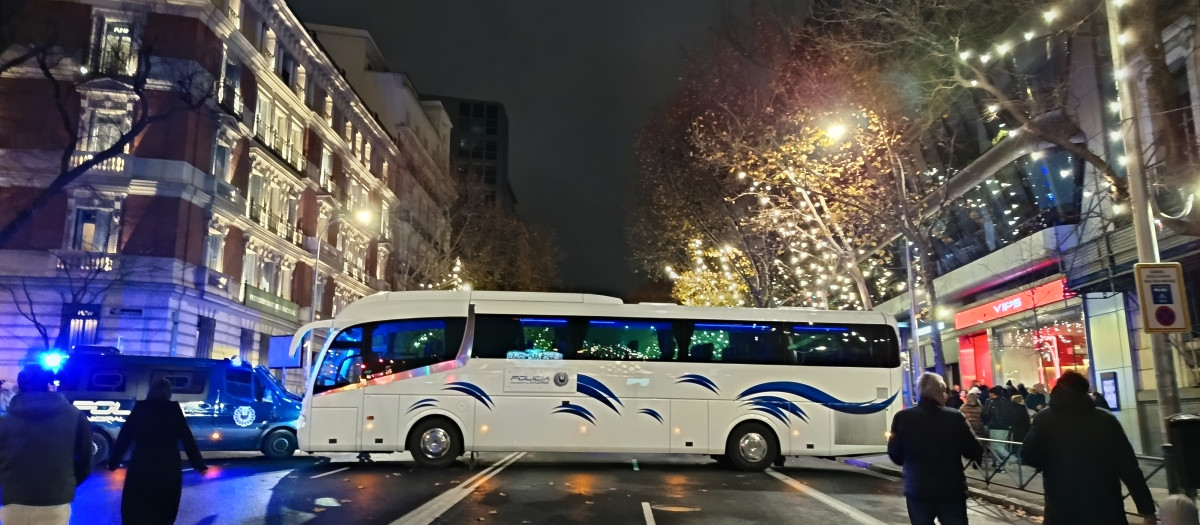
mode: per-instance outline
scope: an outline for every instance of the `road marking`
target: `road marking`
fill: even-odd
[[[655,525],[655,522],[652,511],[651,506],[648,502],[641,502],[644,517],[647,525]]]
[[[310,479],[315,479],[334,474],[344,471],[349,469],[351,467],[344,467],[339,469],[312,476],[311,475]]]
[[[525,452],[511,454],[461,484],[448,490],[397,520],[393,521],[390,525],[427,525],[435,520],[495,475],[524,456]]]
[[[640,470],[636,459],[633,459],[632,462],[632,467],[634,471],[638,471]]]
[[[772,469],[765,469],[766,473],[813,498],[827,505],[844,514],[848,517],[864,525],[886,525],[885,523],[866,514],[851,506],[816,489],[795,480]]]

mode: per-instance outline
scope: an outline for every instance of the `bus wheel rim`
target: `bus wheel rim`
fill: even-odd
[[[426,431],[422,434],[420,444],[421,452],[426,456],[430,458],[437,458],[445,455],[449,448],[451,440],[449,433],[443,429],[439,428],[435,428]]]
[[[763,460],[767,456],[768,445],[766,440],[761,434],[752,432],[744,435],[739,441],[739,451],[742,457],[751,462],[758,462]]]

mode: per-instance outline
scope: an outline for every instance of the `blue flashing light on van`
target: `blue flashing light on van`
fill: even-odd
[[[121,428],[137,400],[144,399],[150,384],[164,377],[173,384],[172,400],[179,402],[200,449],[212,451],[260,451],[269,458],[278,459],[292,456],[298,445],[296,434],[301,412],[302,398],[290,392],[264,367],[254,367],[232,360],[88,354],[75,353],[47,359],[52,353],[45,353],[39,359],[49,369],[56,359],[61,368],[58,372],[58,390],[86,415],[91,423],[94,458],[97,463],[106,461]]]
[[[67,359],[67,355],[61,351],[53,350],[39,354],[39,362],[42,367],[46,369],[58,373]]]

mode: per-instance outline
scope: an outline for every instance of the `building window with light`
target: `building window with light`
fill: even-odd
[[[332,156],[331,151],[327,148],[323,148],[322,151],[320,172],[319,176],[320,186],[326,190],[330,189],[332,180]]]
[[[133,27],[129,22],[106,21],[100,41],[99,60],[98,68],[101,73],[117,76],[131,76],[137,71],[137,52],[133,40]]]
[[[109,244],[112,228],[112,212],[107,210],[87,209],[76,210],[74,235],[71,249],[81,251],[103,253],[107,253],[109,249]]]
[[[205,266],[214,271],[219,272],[223,272],[224,243],[225,237],[219,230],[209,230],[206,240],[205,255]]]
[[[230,169],[232,154],[232,148],[226,143],[218,139],[214,146],[212,170],[213,176],[219,180],[227,182],[232,182],[232,172]]]
[[[126,123],[126,116],[124,112],[94,111],[91,116],[86,150],[93,152],[102,152],[114,147],[123,136]]]

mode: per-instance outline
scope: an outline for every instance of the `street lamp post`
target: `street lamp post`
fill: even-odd
[[[315,241],[316,246],[315,250],[314,261],[312,268],[313,276],[312,292],[310,300],[310,323],[315,322],[317,313],[320,303],[317,296],[320,281],[318,268],[320,264],[321,249],[325,239],[331,227],[341,221],[345,216],[336,212],[333,216],[318,232]],[[314,336],[310,332],[306,351],[303,357],[302,364],[306,386],[311,378],[311,372],[314,349]],[[360,224],[368,224],[372,218],[370,212],[366,210],[359,210],[354,217]]]

